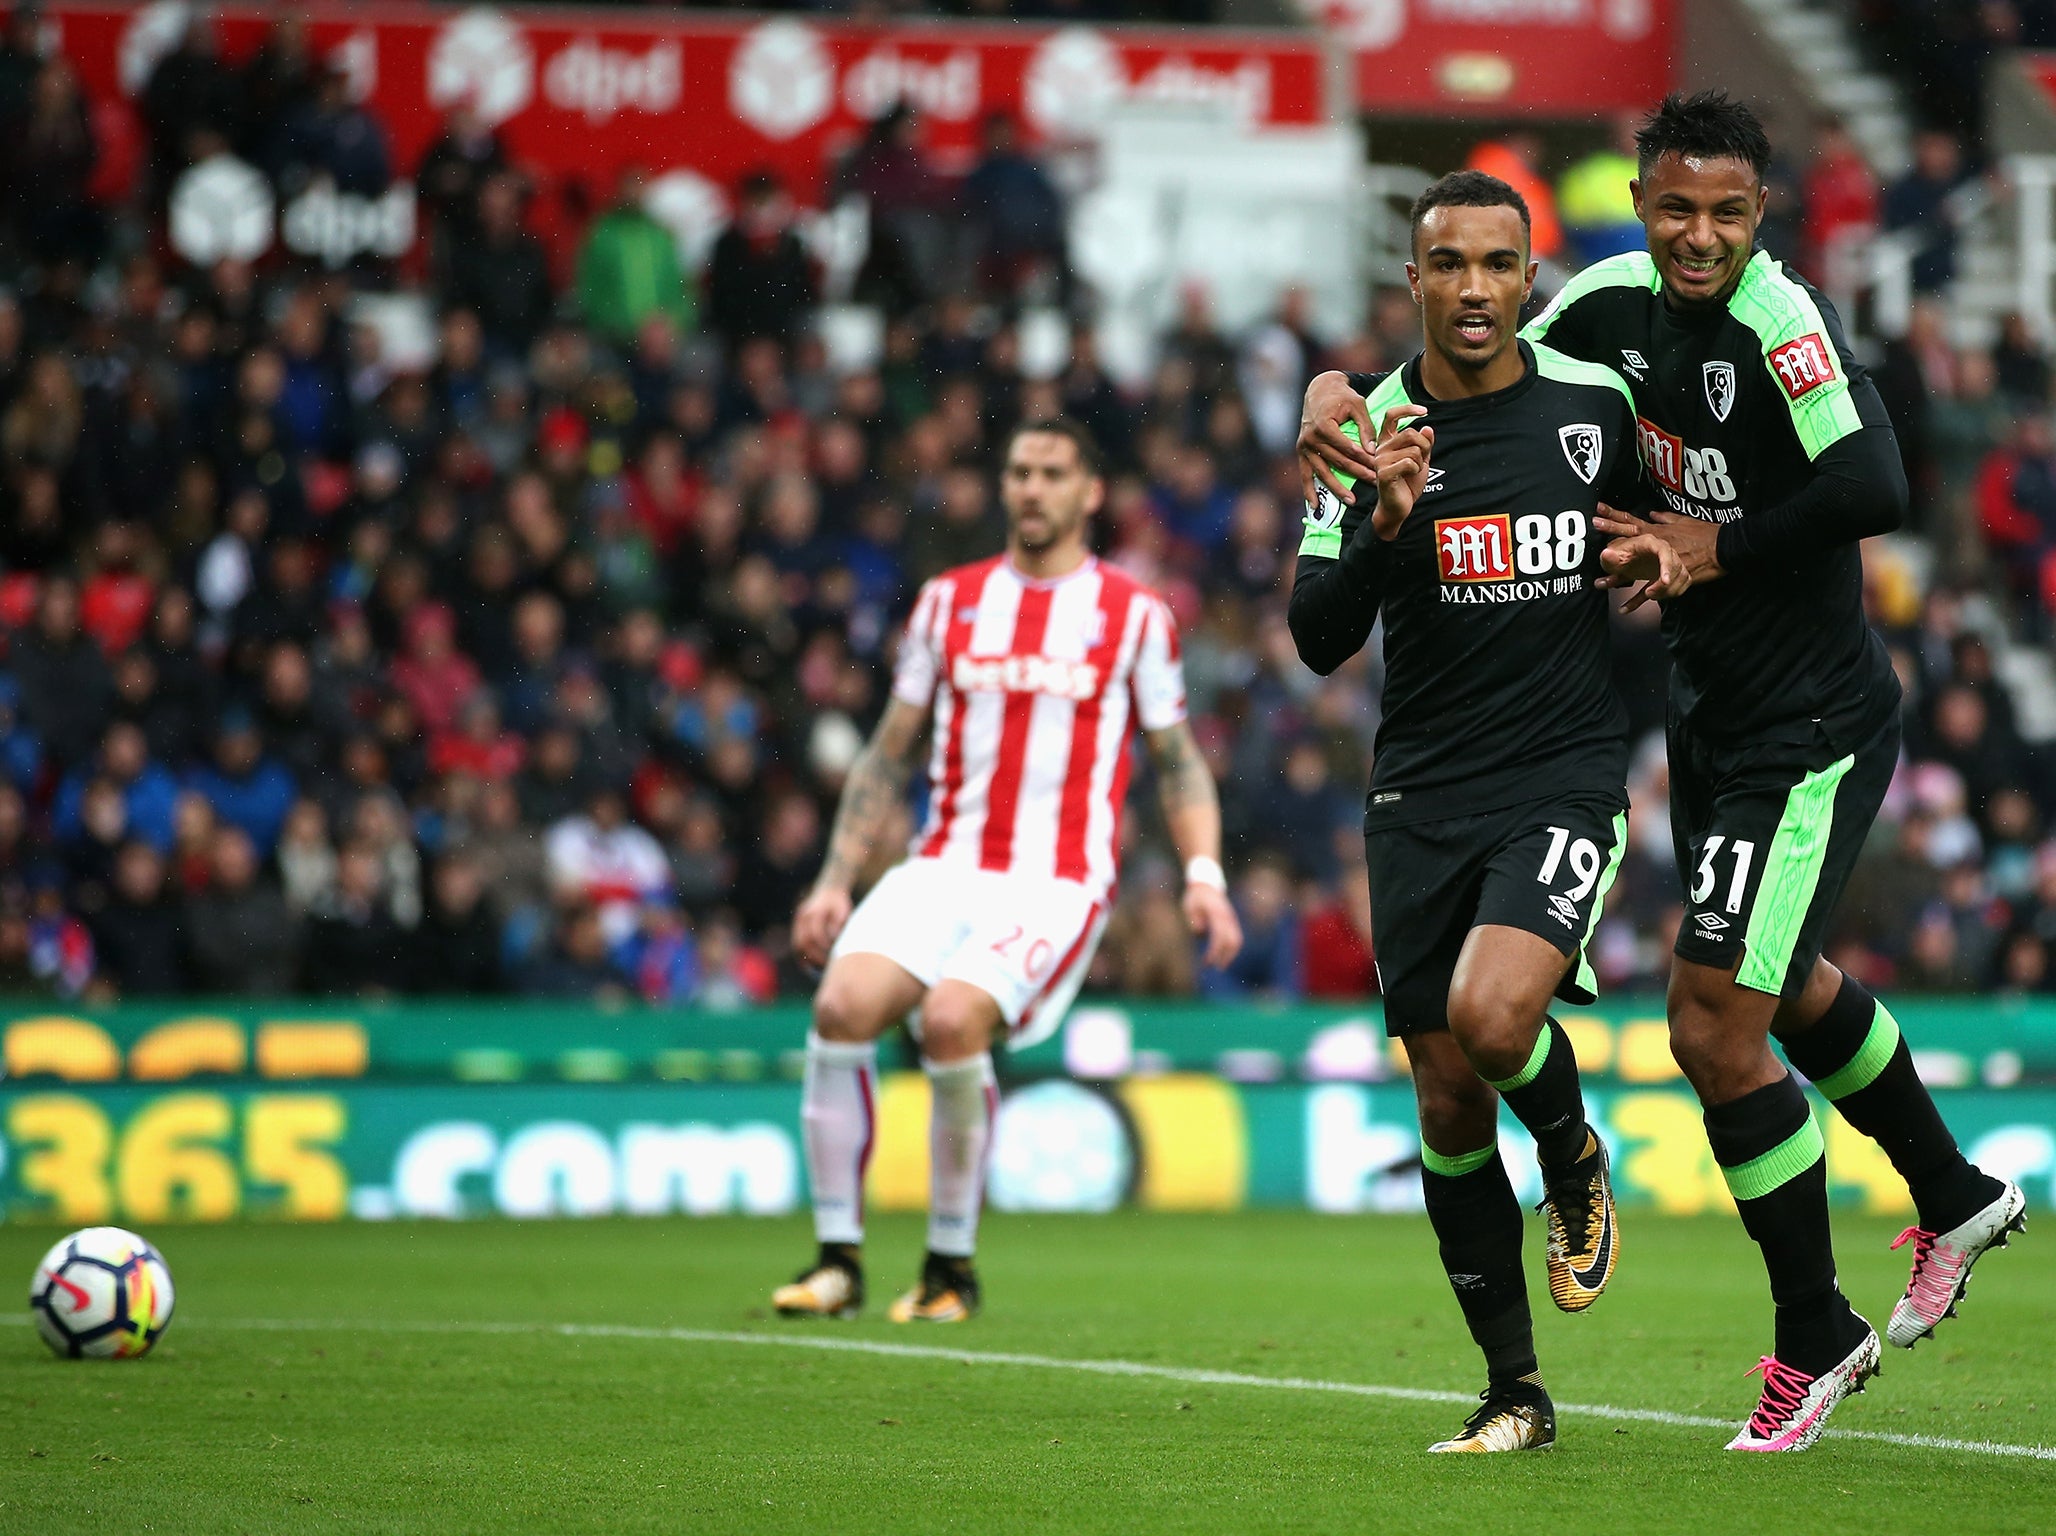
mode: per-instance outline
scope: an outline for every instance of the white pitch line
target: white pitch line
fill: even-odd
[[[557,1337],[774,1347],[990,1366],[1009,1366],[1206,1385],[1321,1393],[1437,1404],[1472,1404],[1475,1394],[1299,1377],[1277,1377],[1111,1359],[1077,1359],[1005,1352],[984,1352],[849,1338],[624,1325],[376,1320],[208,1319],[201,1326],[236,1330],[303,1333],[354,1332],[436,1335],[552,1335]],[[1830,1427],[1825,1438],[2000,1457],[2056,1461],[2056,1447]],[[1558,1414],[1683,1428],[1732,1429],[1733,1419],[1600,1404],[1559,1403]],[[27,1314],[0,1314],[0,1326],[28,1323]]]

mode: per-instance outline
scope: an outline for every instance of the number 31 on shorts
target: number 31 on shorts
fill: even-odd
[[[1712,893],[1719,879],[1715,861],[1725,843],[1734,867],[1725,902],[1725,910],[1732,915],[1740,912],[1755,848],[1754,841],[1737,839],[1730,842],[1724,835],[1716,834],[1707,838],[1697,869],[1690,899],[1696,905],[1704,903]]]

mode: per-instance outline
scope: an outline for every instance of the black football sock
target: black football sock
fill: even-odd
[[[1587,1145],[1587,1127],[1576,1058],[1569,1037],[1553,1018],[1545,1018],[1529,1060],[1516,1075],[1490,1084],[1535,1139],[1539,1161],[1546,1172],[1560,1171],[1583,1155]]]
[[[861,1247],[855,1244],[823,1242],[819,1244],[816,1267],[840,1267],[855,1273],[861,1273]]]
[[[1490,1384],[1497,1388],[1525,1378],[1539,1385],[1531,1319],[1521,1259],[1524,1217],[1495,1145],[1453,1158],[1422,1147],[1422,1183],[1428,1216],[1438,1238],[1442,1260],[1472,1337],[1485,1356]]]
[[[1811,1027],[1778,1039],[1788,1060],[1816,1086],[1852,1127],[1878,1144],[1909,1187],[1923,1227],[1940,1233],[1962,1223],[1994,1198],[1997,1184],[1967,1162],[1916,1070],[1910,1052],[1890,1012],[1853,977],[1847,977],[1825,1013]]]
[[[1853,1344],[1848,1306],[1837,1289],[1828,1210],[1823,1140],[1802,1091],[1791,1074],[1728,1103],[1707,1108],[1704,1117],[1710,1144],[1747,1230],[1762,1252],[1776,1309],[1775,1352],[1780,1361],[1816,1376],[1841,1360]]]

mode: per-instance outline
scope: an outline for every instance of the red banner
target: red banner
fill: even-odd
[[[1355,55],[1358,100],[1365,113],[1466,116],[1525,114],[1584,116],[1650,107],[1670,87],[1673,0],[1302,0]]]
[[[1311,125],[1323,120],[1321,49],[1316,40],[1277,33],[902,22],[867,24],[784,17],[744,22],[557,9],[318,4],[307,7],[315,49],[341,64],[389,130],[397,168],[410,170],[437,134],[449,105],[468,96],[498,128],[515,160],[603,185],[626,164],[690,172],[724,189],[758,166],[775,166],[805,200],[817,196],[832,156],[896,100],[911,102],[925,119],[927,145],[945,163],[969,160],[985,113],[1014,112],[1034,139],[1089,137],[1096,119],[1117,103],[1137,100],[1216,101],[1252,125]],[[188,6],[165,3],[141,8],[59,4],[46,12],[95,98],[135,97],[182,25]],[[220,54],[233,62],[255,50],[270,25],[266,9],[231,4],[212,8]]]

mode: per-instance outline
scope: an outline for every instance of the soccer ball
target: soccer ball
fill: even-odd
[[[59,1241],[39,1263],[31,1284],[30,1309],[38,1331],[52,1350],[63,1357],[130,1358],[149,1352],[172,1318],[174,1299],[172,1280],[163,1257],[145,1239],[120,1228],[103,1226],[81,1230]]]

